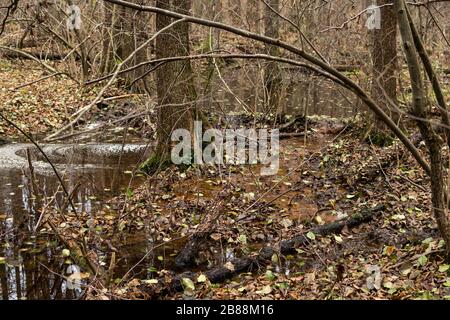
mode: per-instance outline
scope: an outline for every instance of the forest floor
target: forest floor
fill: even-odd
[[[64,222],[55,215],[53,221],[67,245],[74,244],[89,232],[84,257],[92,262],[97,275],[86,275],[88,289],[86,297],[90,299],[206,298],[217,299],[415,299],[450,298],[450,267],[442,257],[443,243],[438,234],[436,223],[432,215],[428,178],[397,141],[390,147],[381,148],[360,139],[360,123],[353,123],[343,128],[331,121],[316,121],[312,120],[308,136],[281,140],[280,170],[276,176],[260,177],[259,166],[193,167],[185,168],[171,167],[149,178],[138,188],[112,199],[93,219],[87,215],[76,217],[68,213]],[[67,78],[51,79],[13,90],[24,83],[39,79],[43,75],[34,64],[25,62],[20,68],[0,59],[0,104],[8,117],[30,132],[42,134],[52,131],[67,121],[72,113],[95,97],[96,89],[84,91]],[[264,247],[271,247],[277,251],[282,241],[292,238],[303,233],[308,241],[288,254],[274,254],[266,261],[259,260],[241,273],[234,273],[236,258],[255,258]],[[384,209],[367,222],[355,227],[346,227],[340,232],[327,235],[315,234],[316,228],[338,221],[345,221],[364,210],[370,210],[384,204]],[[199,230],[208,234],[199,247],[192,265],[182,268],[176,265],[175,258],[186,243]],[[217,266],[222,266],[227,276],[212,284],[204,274]],[[17,136],[17,132],[0,121],[0,136]],[[107,261],[98,261],[97,250],[106,251]],[[181,280],[182,290],[174,290],[173,282]]]
[[[98,87],[81,88],[76,82],[64,75],[56,76],[41,80],[50,74],[45,70],[39,64],[33,61],[15,61],[0,59],[0,100],[1,110],[5,116],[27,132],[31,134],[43,135],[53,131],[67,123],[73,114],[94,99],[98,91]],[[14,138],[21,136],[18,131],[3,121],[0,121],[0,137]],[[119,95],[121,91],[115,88],[111,88],[105,93],[104,97]],[[58,63],[54,63],[54,67],[58,69]]]
[[[2,112],[11,120],[31,133],[46,133],[62,125],[67,119],[69,115],[76,111],[83,99],[81,99],[81,92],[73,81],[64,77],[57,78],[50,78],[22,88],[18,88],[26,83],[34,82],[47,74],[36,63],[27,61],[21,62],[13,62],[6,60],[0,60],[0,83],[2,84],[0,94],[0,101],[2,108]],[[18,132],[13,128],[2,121],[0,124],[0,135],[9,136],[18,136]]]
[[[427,179],[411,158],[402,156],[402,148],[396,144],[384,149],[364,143],[350,131],[337,137],[316,133],[304,147],[302,139],[295,138],[282,141],[281,171],[276,177],[258,178],[247,168],[232,167],[222,170],[193,168],[182,172],[173,168],[160,173],[155,183],[149,182],[134,192],[128,200],[122,197],[112,200],[111,208],[121,208],[127,217],[120,222],[124,229],[135,233],[148,227],[155,243],[166,243],[168,250],[151,253],[156,267],[146,273],[127,274],[132,279],[124,286],[122,282],[107,293],[119,298],[155,298],[159,292],[166,295],[160,298],[265,299],[410,299],[450,298],[450,271],[441,254],[443,243],[438,234],[436,225],[429,209],[431,205]],[[167,290],[176,273],[158,268],[165,259],[173,259],[181,248],[180,239],[193,234],[202,226],[202,216],[212,208],[221,212],[213,226],[213,231],[201,246],[193,267],[187,269],[197,272],[189,275],[193,282],[181,277],[184,290],[178,293]],[[256,256],[260,249],[267,246],[278,248],[281,241],[291,238],[298,234],[306,234],[308,244],[297,247],[294,253],[286,255],[274,255],[258,268],[232,277],[221,283],[210,283],[205,275],[208,269],[221,264],[232,271],[235,257]],[[373,208],[380,204],[385,206],[381,214],[368,223],[350,229],[345,227],[340,233],[323,236],[313,233],[314,228],[335,221],[342,221],[365,208]],[[228,191],[225,203],[221,205],[224,190]],[[382,164],[378,162],[387,158],[392,161]],[[174,248],[169,246],[171,242],[177,243]],[[115,244],[125,238],[119,236]],[[170,260],[165,266],[173,266]],[[372,273],[378,269],[379,276]]]

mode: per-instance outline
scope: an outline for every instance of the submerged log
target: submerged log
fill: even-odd
[[[195,264],[195,258],[199,250],[202,243],[206,241],[207,237],[213,232],[211,231],[204,231],[206,232],[201,232],[194,234],[191,238],[176,257],[174,262],[176,267],[181,269],[186,268]]]

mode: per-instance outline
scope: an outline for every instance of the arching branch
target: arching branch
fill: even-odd
[[[184,21],[201,25],[220,29],[251,39],[282,48],[301,57],[312,64],[317,66],[328,73],[334,76],[342,82],[344,86],[356,94],[402,142],[411,153],[419,164],[427,174],[430,174],[430,168],[428,164],[423,158],[418,150],[409,139],[394,122],[367,94],[359,85],[333,67],[324,62],[320,59],[313,56],[307,53],[303,50],[286,42],[246,30],[238,28],[222,23],[179,13],[151,6],[142,5],[136,4],[121,0],[103,0],[110,3],[127,7],[136,10],[156,13],[168,16],[177,19],[184,19]]]

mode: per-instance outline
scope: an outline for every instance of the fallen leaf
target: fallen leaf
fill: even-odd
[[[189,290],[193,291],[195,290],[195,286],[193,282],[190,278],[182,278],[182,284],[185,290]]]
[[[224,267],[231,271],[235,271],[235,267],[234,266],[231,262],[228,262],[224,264]]]
[[[158,279],[149,279],[147,280],[142,280],[142,283],[147,284],[156,284],[158,283]]]
[[[203,274],[202,274],[198,276],[197,281],[197,282],[201,283],[206,282],[207,279],[205,275]]]
[[[306,236],[311,240],[315,240],[316,238],[315,234],[311,231],[309,232],[308,232]]]

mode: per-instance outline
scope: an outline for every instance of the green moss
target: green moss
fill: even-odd
[[[145,161],[140,165],[139,170],[144,173],[148,175],[150,175],[154,173],[159,170],[163,170],[167,168],[171,165],[171,161],[166,158],[168,157],[161,157],[155,153],[154,153]]]
[[[365,140],[367,143],[371,143],[377,146],[384,147],[386,147],[392,145],[395,139],[394,138],[391,134],[383,131],[372,129],[370,133],[367,136]]]

